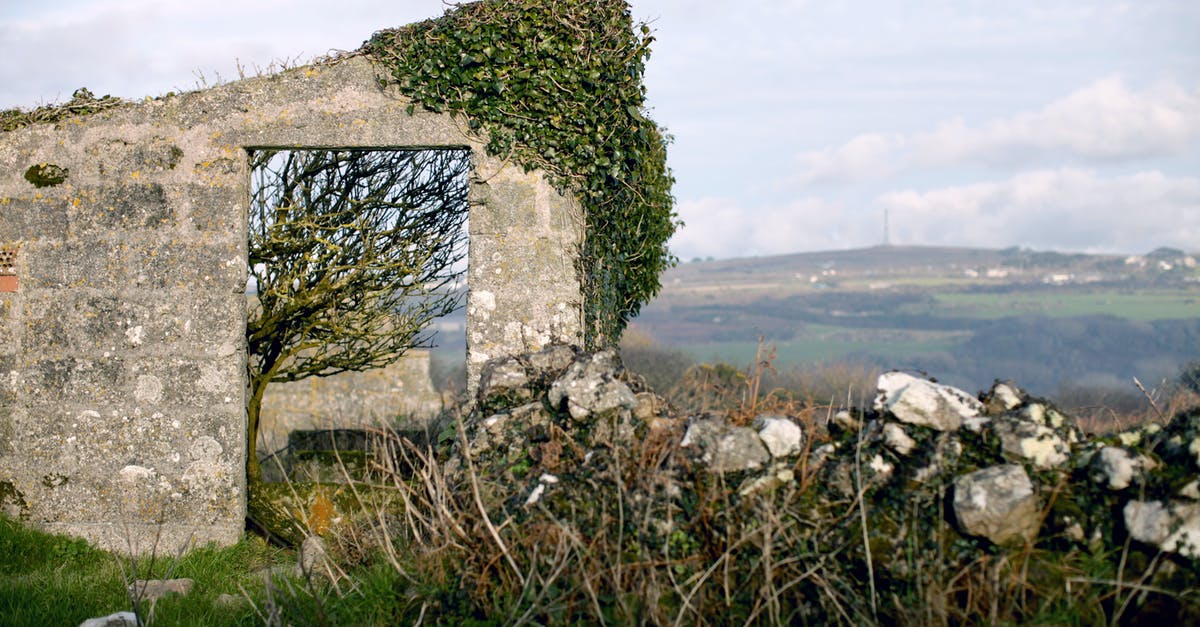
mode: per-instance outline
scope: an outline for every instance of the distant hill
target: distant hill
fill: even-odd
[[[995,378],[1012,379],[1043,395],[1073,384],[1129,387],[1133,375],[1148,383],[1174,377],[1182,363],[1200,357],[1200,255],[1162,248],[1143,255],[1096,255],[1022,249],[985,249],[958,247],[879,246],[869,248],[684,263],[664,273],[662,291],[631,324],[636,330],[702,361],[722,360],[742,367],[753,360],[760,335],[778,348],[778,367],[847,362],[924,371],[942,380],[969,389],[986,389]],[[434,354],[438,371],[452,371],[465,355],[465,315],[461,311],[439,321]]]
[[[770,256],[694,262],[682,264],[668,271],[668,275],[687,275],[698,272],[733,273],[773,273],[791,271],[810,271],[822,269],[830,265],[858,271],[878,270],[893,267],[960,267],[970,265],[998,264],[1014,253],[1001,250],[959,247],[894,246],[875,246],[867,248],[810,252]]]
[[[993,378],[1013,378],[1045,394],[1062,385],[1082,381],[1122,385],[1134,375],[1151,382],[1173,375],[1181,363],[1200,355],[1200,273],[1195,256],[1171,249],[1158,249],[1146,255],[1097,255],[1010,248],[1001,250],[945,247],[879,246],[860,249],[686,263],[664,273],[662,293],[645,307],[633,325],[667,346],[679,348],[702,360],[723,360],[742,365],[752,359],[760,335],[777,347],[782,365],[835,361],[862,361],[880,366],[919,369],[967,387],[986,388]]]
[[[781,255],[683,263],[665,273],[662,280],[666,286],[692,282],[704,284],[720,282],[727,278],[739,282],[748,278],[784,278],[798,274],[812,275],[832,270],[844,276],[862,277],[911,276],[957,276],[969,270],[1004,268],[1039,281],[1047,272],[1107,273],[1109,280],[1141,276],[1148,267],[1152,273],[1157,271],[1159,260],[1174,267],[1186,268],[1187,259],[1200,259],[1200,253],[1188,254],[1176,249],[1160,248],[1143,255],[1092,254],[1033,250],[1014,247],[1003,249],[915,246],[876,246],[867,248],[800,253]]]

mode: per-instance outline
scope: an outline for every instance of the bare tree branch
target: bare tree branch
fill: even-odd
[[[247,327],[251,389],[249,470],[256,479],[255,443],[263,392],[268,384],[384,367],[398,360],[410,348],[427,345],[433,336],[426,328],[433,319],[451,312],[461,305],[462,292],[457,287],[465,271],[469,153],[463,149],[430,150],[263,150],[252,153],[249,262],[257,299]]]

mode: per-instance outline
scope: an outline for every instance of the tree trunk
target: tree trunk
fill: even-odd
[[[270,378],[269,374],[251,378],[251,395],[247,408],[247,454],[246,469],[248,483],[252,484],[262,481],[261,469],[257,457],[257,439],[263,399],[266,388]]]

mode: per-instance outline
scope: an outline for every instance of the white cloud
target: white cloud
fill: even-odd
[[[312,0],[213,0],[206,3],[145,0],[89,0],[9,15],[0,10],[0,79],[5,83],[0,108],[14,106],[29,107],[47,102],[67,100],[75,88],[86,85],[98,95],[109,94],[132,98],[197,87],[197,83],[236,79],[238,61],[250,72],[278,61],[308,60],[336,49],[354,50],[376,30],[440,15],[447,6],[440,0],[413,0],[389,3],[382,0],[346,0],[339,5],[337,20],[328,20],[329,5]]]
[[[1063,98],[1036,112],[1021,113],[1009,118],[991,121],[979,128],[971,128],[959,119],[939,126],[934,132],[917,136],[913,143],[918,159],[935,163],[951,163],[959,159],[1005,160],[1034,152],[1061,153],[1092,159],[1115,159],[1177,153],[1200,137],[1200,90],[1188,91],[1172,82],[1159,84],[1142,93],[1131,92],[1119,77],[1110,77],[1098,81]]]
[[[1160,83],[1142,92],[1130,91],[1119,77],[1108,77],[1095,82],[1037,111],[1023,112],[973,127],[960,118],[945,121],[929,132],[885,135],[874,133],[858,135],[841,146],[803,153],[796,157],[797,179],[800,183],[840,182],[887,178],[905,169],[958,165],[966,163],[1011,164],[1046,159],[1113,160],[1179,154],[1200,140],[1200,89],[1188,90],[1172,82]]]
[[[730,198],[706,198],[697,200],[682,200],[676,208],[685,225],[670,241],[671,250],[683,260],[706,256],[721,258],[787,254],[803,250],[827,250],[860,246],[878,241],[878,221],[873,218],[869,220],[856,220],[840,204],[817,198],[808,198],[789,203],[764,207],[748,207]]]
[[[904,150],[909,141],[905,136],[896,134],[888,135],[868,133],[857,136],[842,146],[821,151],[807,152],[797,156],[796,162],[801,172],[801,181],[806,182],[846,182],[869,179],[887,178],[896,172],[896,153]]]
[[[1099,177],[1093,170],[1059,169],[1022,173],[1007,180],[949,187],[923,192],[908,190],[882,194],[875,204],[890,211],[894,243],[1000,247],[1014,245],[1087,251],[1142,252],[1164,245],[1195,250],[1200,239],[1200,177],[1169,178],[1156,170],[1111,178]]]

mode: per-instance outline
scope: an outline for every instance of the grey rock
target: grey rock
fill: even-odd
[[[998,416],[992,421],[992,427],[1001,440],[1003,450],[1013,456],[1032,462],[1040,469],[1059,468],[1070,459],[1074,447],[1082,438],[1082,434],[1070,417],[1041,402],[1028,402],[1018,411],[1011,411]]]
[[[1142,501],[1134,500],[1127,503],[1123,509],[1125,525],[1133,539],[1155,546],[1166,552],[1175,553],[1193,559],[1200,559],[1200,503],[1173,503],[1165,504],[1160,501]]]
[[[800,427],[791,420],[785,417],[775,416],[760,416],[755,419],[754,427],[758,430],[758,435],[773,458],[784,457],[800,452],[803,442],[803,433]]]
[[[319,575],[325,575],[328,568],[328,555],[324,539],[318,536],[309,536],[302,542],[297,557],[296,572],[298,576]]]
[[[478,461],[486,458],[494,452],[501,456],[524,451],[529,447],[529,435],[538,431],[545,432],[552,421],[552,417],[541,402],[533,402],[482,417],[474,414],[468,419],[468,446],[467,451],[472,458]]]
[[[1064,436],[1057,430],[1045,425],[1030,421],[1019,415],[1008,414],[995,419],[991,425],[999,437],[1004,451],[1019,458],[1033,462],[1038,468],[1049,469],[1059,467],[1070,459],[1071,443],[1069,438]]]
[[[728,430],[729,426],[723,419],[710,417],[700,417],[691,419],[679,447],[705,449],[711,446]]]
[[[909,436],[902,426],[896,423],[889,422],[884,425],[882,433],[885,445],[899,455],[903,456],[907,456],[916,448],[917,442]]]
[[[747,478],[739,487],[738,492],[742,497],[758,494],[768,494],[787,484],[792,483],[795,479],[794,471],[787,464],[776,464],[763,476]]]
[[[707,465],[709,470],[716,473],[724,473],[761,468],[770,461],[770,454],[755,431],[747,427],[734,427],[717,418],[704,418],[692,422],[679,445],[684,448],[693,448],[699,452],[699,458]]]
[[[577,356],[576,348],[568,345],[556,344],[545,348],[540,351],[529,354],[524,357],[530,372],[535,379],[546,381],[552,380],[558,377],[570,366]]]
[[[984,537],[996,544],[1004,544],[1013,540],[1027,540],[1036,536],[1040,523],[1040,506],[1031,481],[1022,466],[1013,464],[985,468],[956,478],[954,484],[953,506],[955,515],[964,533]]]
[[[1020,414],[1023,419],[1030,422],[1058,430],[1074,431],[1075,427],[1071,418],[1048,405],[1040,402],[1027,404],[1022,410]],[[1073,440],[1077,439],[1079,434],[1075,433],[1071,436]]]
[[[595,415],[619,409],[633,410],[638,404],[636,397],[625,383],[615,378],[619,370],[619,364],[615,351],[605,350],[577,360],[552,385],[547,397],[553,407],[562,407],[564,403],[573,420],[582,421]]]
[[[137,580],[128,586],[130,594],[139,599],[148,600],[154,600],[170,594],[177,594],[184,595],[188,594],[194,585],[194,581],[190,577],[164,580]]]
[[[532,392],[528,389],[530,380],[524,365],[514,357],[506,357],[489,361],[483,366],[478,393],[479,402],[484,405],[501,401],[511,404],[515,404],[532,399]]]
[[[137,617],[133,612],[127,611],[122,611],[107,616],[88,619],[80,623],[79,627],[138,627]]]
[[[857,432],[862,426],[860,421],[856,418],[848,410],[840,410],[833,415],[832,422],[839,427],[851,432]]]
[[[214,601],[214,605],[220,607],[228,607],[235,608],[240,606],[245,602],[245,597],[222,592]]]
[[[719,473],[756,469],[765,465],[770,459],[770,454],[763,445],[762,441],[752,429],[745,427],[735,427],[718,440],[710,462],[710,470]]]
[[[985,398],[986,413],[990,416],[996,416],[1019,407],[1024,401],[1025,396],[1023,392],[1010,382],[996,382]]]
[[[979,401],[962,390],[924,380],[902,372],[887,372],[878,378],[878,393],[873,404],[876,410],[889,412],[900,421],[910,425],[926,426],[942,431],[956,431],[965,424],[976,429],[984,409]]]

